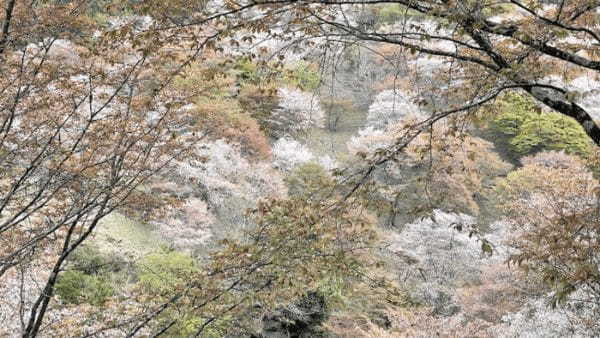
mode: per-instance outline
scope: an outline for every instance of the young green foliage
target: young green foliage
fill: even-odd
[[[161,295],[170,293],[185,284],[193,274],[198,273],[199,269],[193,259],[188,255],[175,251],[170,251],[164,248],[160,251],[146,256],[139,265],[139,283],[141,287],[147,290]]]
[[[511,151],[520,156],[526,155],[545,150],[563,150],[569,154],[586,155],[591,152],[591,142],[582,127],[573,119],[555,112],[542,112],[532,99],[517,93],[512,92],[503,96],[498,105],[499,114],[491,123],[492,130],[503,136],[508,144]]]
[[[55,288],[56,293],[64,302],[74,304],[80,304],[85,303],[93,305],[101,305],[110,297],[114,295],[115,291],[109,280],[106,277],[97,275],[89,275],[77,270],[68,270],[61,274]]]

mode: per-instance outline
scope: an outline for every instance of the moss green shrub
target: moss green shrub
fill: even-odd
[[[189,282],[195,279],[200,270],[192,257],[184,253],[171,250],[163,247],[160,251],[148,255],[141,260],[138,266],[139,285],[145,293],[153,295],[158,299],[167,299],[171,297],[176,290],[181,290]],[[193,336],[206,319],[202,319],[189,309],[184,308],[170,308],[165,310],[158,318],[159,322],[167,325],[177,318],[177,322],[166,331],[166,335],[170,337],[188,337]],[[213,337],[217,336],[209,334],[203,336]]]
[[[425,16],[421,13],[411,9],[408,9],[396,3],[391,3],[380,6],[376,13],[379,23],[386,24],[393,24],[405,18],[409,19],[422,17]]]
[[[247,58],[239,58],[233,68],[239,72],[239,77],[244,81],[255,83],[259,82],[261,78],[259,74],[259,70],[257,64],[253,62]]]
[[[73,252],[70,257],[69,260],[72,265],[72,269],[82,272],[89,275],[96,274],[106,274],[112,272],[117,272],[122,270],[126,267],[127,263],[124,258],[114,255],[109,255],[101,252],[97,247],[90,245],[83,245]]]
[[[391,24],[396,22],[402,18],[405,15],[406,9],[401,7],[399,4],[385,4],[380,10],[378,14],[381,22]]]
[[[101,252],[98,248],[92,245],[83,245],[75,250],[69,257],[69,261],[68,270],[60,274],[55,287],[55,292],[64,302],[72,304],[80,304],[85,303],[95,305],[101,305],[110,297],[116,294],[115,284],[115,280],[120,279],[126,280],[128,278],[126,268],[128,263],[122,257]]]
[[[114,295],[115,290],[109,281],[104,276],[88,275],[83,272],[75,270],[68,270],[61,274],[55,286],[55,292],[65,303],[78,304],[86,303],[94,305],[101,305],[110,297]]]
[[[491,129],[506,139],[501,141],[507,142],[511,151],[519,156],[523,156],[545,150],[563,150],[568,153],[586,156],[591,152],[591,144],[589,138],[581,126],[573,119],[555,112],[541,112],[532,99],[514,92],[505,95],[498,104],[499,115],[491,122]]]
[[[139,282],[141,287],[154,293],[163,295],[168,294],[178,287],[184,285],[186,281],[190,280],[199,270],[193,258],[183,253],[166,249],[160,251],[146,256],[140,263],[138,267],[139,277]]]
[[[303,90],[307,90],[309,91],[317,89],[320,86],[321,78],[317,65],[302,61],[299,61],[294,67],[289,70],[284,78],[285,83],[299,88]]]

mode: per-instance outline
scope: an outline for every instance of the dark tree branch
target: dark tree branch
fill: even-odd
[[[397,40],[389,38],[391,34],[380,34],[376,32],[365,32],[357,28],[326,19],[312,12],[314,16],[324,24],[334,27],[359,40],[396,44],[425,54],[450,58],[482,66],[501,78],[505,76],[500,71],[513,67],[511,63],[500,53],[485,34],[491,34],[510,38],[538,52],[591,70],[600,71],[600,61],[594,61],[550,45],[545,41],[532,38],[522,33],[518,26],[495,23],[477,16],[477,11],[458,14],[448,8],[442,8],[448,5],[444,2],[439,3],[409,0],[398,0],[397,3],[431,17],[455,22],[465,29],[466,33],[480,46],[475,49],[469,49],[480,53],[483,51],[493,62],[467,55],[423,47],[415,43],[408,43],[403,39]],[[517,75],[507,79],[514,83],[514,88],[522,88],[539,101],[560,113],[573,118],[581,125],[594,143],[600,146],[600,129],[587,112],[580,106],[566,99],[565,90],[542,90],[542,86],[522,79]],[[388,1],[342,1],[329,2],[317,1],[310,1],[327,5],[331,3],[340,4],[363,4],[384,3]],[[539,19],[549,25],[554,23]],[[559,100],[552,93],[562,96]],[[403,37],[412,33],[403,33]],[[463,42],[463,46],[470,44]],[[516,5],[515,0],[510,0]],[[592,10],[588,7],[585,11]],[[565,25],[564,29],[570,28]],[[572,31],[576,29],[570,27]]]
[[[564,115],[574,118],[583,128],[596,145],[600,145],[600,129],[589,114],[580,106],[573,102],[568,101],[565,97],[566,96],[554,91],[545,90],[533,85],[526,85],[521,87],[539,101],[543,103],[547,106]]]
[[[13,13],[16,0],[9,0],[6,6],[5,11],[5,16],[0,37],[0,55],[3,54],[6,45],[8,41],[9,36],[9,32],[12,19],[12,15]]]
[[[539,14],[532,9],[526,6],[519,1],[515,0],[511,0],[511,2],[536,18],[548,24],[567,30],[575,32],[583,32],[590,35],[592,37],[597,41],[600,42],[600,37],[596,33],[589,29],[582,27],[576,27],[567,25],[561,22],[557,18],[557,20],[550,19],[546,17]],[[560,8],[562,11],[562,3]]]

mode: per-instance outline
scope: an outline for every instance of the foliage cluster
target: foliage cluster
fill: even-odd
[[[549,152],[522,159],[523,167],[511,173],[498,183],[498,192],[506,197],[504,207],[512,224],[511,246],[518,250],[509,260],[530,272],[540,275],[553,292],[552,303],[555,306],[566,302],[574,291],[584,292],[587,302],[598,304],[600,298],[597,291],[600,284],[598,260],[600,223],[598,211],[598,182],[580,159],[563,153]]]
[[[414,169],[413,184],[406,187],[405,193],[415,199],[417,209],[427,206],[453,212],[462,212],[477,216],[480,211],[480,204],[483,200],[483,193],[495,177],[506,173],[510,170],[511,165],[503,161],[498,154],[492,151],[493,144],[480,138],[458,131],[452,132],[453,126],[441,126],[428,133],[421,134],[407,149],[410,167]]]
[[[518,93],[505,94],[498,103],[498,116],[491,122],[491,128],[503,136],[513,152],[520,156],[531,154],[543,150],[563,150],[568,153],[584,156],[589,154],[591,150],[591,142],[582,127],[573,119],[555,112],[544,112],[529,98]]]
[[[305,61],[300,61],[288,67],[283,78],[283,83],[309,92],[314,91],[320,86],[321,82],[321,75],[317,67],[314,63],[309,63]]]
[[[245,58],[238,58],[231,62],[219,62],[215,58],[208,62],[192,64],[177,81],[177,90],[184,92],[196,103],[191,109],[197,113],[197,123],[202,125],[216,138],[222,137],[241,143],[248,151],[266,159],[269,154],[268,143],[264,135],[279,136],[293,130],[303,130],[313,125],[323,125],[321,109],[317,99],[308,99],[311,95],[301,89],[313,90],[318,86],[320,81],[318,74],[309,63],[300,62],[294,67],[285,70],[271,69],[269,65]]]
[[[244,102],[246,108],[255,108],[255,106],[249,105],[249,101],[253,101],[252,92],[244,93],[249,95],[243,100],[238,100],[231,91],[236,79],[229,72],[224,72],[214,59],[212,63],[198,64],[192,64],[181,77],[177,79],[176,90],[186,93],[194,103],[193,107],[186,108],[194,112],[195,123],[202,126],[213,138],[226,138],[242,145],[248,153],[260,158],[268,158],[270,154],[270,147],[267,140],[256,119],[252,118],[252,113],[243,109],[241,103]]]
[[[145,256],[142,261],[138,264],[138,277],[140,286],[147,291],[156,293],[158,295],[163,295],[167,294],[173,290],[180,288],[195,274],[199,272],[199,268],[196,265],[195,261],[188,255],[176,251],[172,251],[164,248],[161,251]]]
[[[56,284],[56,293],[63,302],[73,304],[80,304],[84,303],[99,306],[116,294],[118,288],[115,284],[114,278],[114,274],[126,268],[127,263],[123,260],[115,256],[102,253],[96,247],[87,245],[81,247],[71,255],[69,269],[61,274]]]
[[[77,304],[86,303],[94,305],[101,305],[110,297],[114,295],[115,291],[111,283],[106,277],[86,274],[84,272],[76,270],[70,270],[62,273],[60,278],[56,285],[56,292],[64,302],[68,303]]]
[[[249,228],[246,236],[242,239],[228,238],[222,240],[205,267],[201,271],[191,257],[180,253],[165,251],[148,256],[140,265],[138,297],[150,300],[158,307],[166,306],[165,312],[153,320],[156,327],[168,326],[170,322],[175,323],[167,330],[175,335],[218,332],[217,336],[250,329],[256,324],[255,317],[305,295],[308,290],[317,290],[325,279],[335,275],[348,281],[359,280],[367,253],[376,236],[371,219],[362,213],[359,205],[324,208],[325,204],[334,200],[307,200],[299,195],[289,199],[262,201],[254,212],[256,227]],[[217,321],[210,332],[203,325]]]
[[[165,248],[161,248],[161,250],[144,257],[142,261],[138,263],[138,286],[143,294],[153,295],[159,298],[172,296],[175,290],[181,290],[187,287],[200,273],[200,269],[194,259],[187,254],[175,251]],[[193,334],[203,322],[202,319],[190,312],[183,312],[176,308],[168,308],[157,317],[158,325],[167,325],[175,320],[175,323],[170,326],[166,332],[169,336],[178,337],[188,337]],[[218,328],[214,328],[208,331],[208,337],[211,337]]]

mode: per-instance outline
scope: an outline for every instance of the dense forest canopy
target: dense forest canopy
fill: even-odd
[[[556,337],[595,337],[600,335],[600,55],[600,0],[397,0],[391,1],[187,0],[1,0],[0,23],[0,317],[0,336],[15,337]]]

